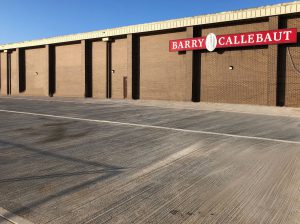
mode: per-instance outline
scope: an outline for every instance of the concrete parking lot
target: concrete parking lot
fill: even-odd
[[[11,98],[1,97],[0,103],[0,206],[10,214],[0,214],[0,222],[9,223],[10,216],[21,217],[33,223],[157,223],[250,223],[289,223],[293,224],[300,223],[300,117],[291,114],[243,112],[196,108],[191,103],[188,107],[180,106],[123,101],[61,99]]]

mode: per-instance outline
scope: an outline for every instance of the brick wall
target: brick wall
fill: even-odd
[[[188,59],[187,54],[179,54],[175,52],[169,52],[169,41],[173,39],[178,39],[187,38],[187,33],[184,31],[180,32],[176,32],[144,36],[140,36],[140,98],[143,99],[168,100],[187,101],[191,101],[192,87],[192,78],[186,65]]]
[[[114,74],[111,74],[111,81],[112,79],[111,88],[111,98],[114,99],[122,99],[124,98],[123,89],[123,79],[128,76],[127,71],[127,39],[123,38],[125,39],[117,39],[113,42],[112,43],[111,51],[112,59],[111,69],[114,70]]]
[[[12,53],[11,51],[11,95],[18,95],[19,93],[19,76],[18,59],[18,55],[17,51],[13,51]]]
[[[41,96],[47,96],[48,94],[48,69],[47,52],[45,47],[42,48],[26,49],[25,50],[25,80],[26,78],[25,90],[24,94],[26,95]]]
[[[92,67],[93,97],[98,98],[106,98],[106,42],[96,41],[92,43]]]
[[[7,95],[7,53],[1,52],[0,55],[1,59],[0,57],[1,67],[0,65],[1,72],[0,70],[1,74],[1,95]]]
[[[201,56],[201,84],[200,91],[201,101],[209,102],[226,103],[249,104],[268,105],[268,47],[247,47],[249,48],[237,49],[238,48],[225,50],[219,49],[215,52],[204,52]],[[223,27],[205,28],[202,29],[202,36],[205,36],[209,33],[215,33],[216,35],[248,32],[265,30],[269,30],[268,22],[261,22],[257,23],[254,23],[238,25],[231,25]],[[229,66],[233,66],[233,70],[229,70]]]
[[[55,96],[81,97],[85,96],[85,77],[83,76],[82,69],[81,44],[71,44],[67,45],[56,46],[55,49],[56,54],[55,61],[56,69],[55,67],[56,81],[56,91]]]
[[[281,18],[274,16],[263,20],[239,21],[228,23],[201,26],[196,28],[189,27],[182,29],[131,35],[111,38],[112,42],[108,44],[99,40],[92,40],[51,46],[51,58],[49,54],[49,47],[39,47],[28,49],[23,48],[25,63],[18,61],[20,50],[14,50],[11,54],[11,87],[12,95],[18,95],[21,88],[19,85],[20,75],[24,73],[22,68],[24,63],[25,87],[21,94],[40,96],[47,96],[49,89],[49,71],[55,71],[50,74],[55,82],[55,91],[54,96],[84,97],[92,80],[92,96],[98,98],[106,98],[107,88],[107,69],[115,70],[111,77],[111,98],[116,99],[124,99],[124,93],[123,80],[127,76],[127,97],[153,100],[200,101],[209,102],[266,105],[280,105],[300,107],[300,46],[299,33],[297,44],[222,49],[218,49],[214,52],[201,51],[195,52],[169,52],[169,41],[173,39],[180,39],[193,37],[193,35],[205,36],[211,32],[217,35],[261,31],[282,28],[300,28],[300,18],[295,16],[291,18]],[[1,94],[7,96],[7,53],[0,52]],[[107,62],[107,56],[111,52],[111,64]],[[111,50],[107,51],[107,46],[111,46]],[[229,70],[229,66],[233,66],[233,70]],[[86,51],[88,56],[83,55]],[[53,62],[49,63],[50,57]]]
[[[285,92],[285,106],[287,106],[300,107],[300,45],[299,34],[298,37],[298,43],[285,47],[286,59],[286,69],[285,78],[286,76],[285,85],[286,83]],[[290,28],[298,28],[298,31],[300,31],[300,18],[294,18],[292,19],[288,19],[287,22],[287,27]],[[292,57],[293,62],[292,64],[291,58]],[[290,56],[289,54],[290,51]],[[295,66],[296,68],[293,67]]]

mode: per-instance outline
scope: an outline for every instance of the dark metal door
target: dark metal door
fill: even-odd
[[[123,78],[123,91],[124,99],[127,99],[127,78],[125,75]]]

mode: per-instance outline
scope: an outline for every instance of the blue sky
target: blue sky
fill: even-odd
[[[27,40],[70,34],[123,26],[164,20],[198,15],[252,7],[255,7],[292,1],[276,0],[185,0],[147,0],[75,0],[0,0],[0,19],[1,23],[0,30],[0,44],[16,42]]]

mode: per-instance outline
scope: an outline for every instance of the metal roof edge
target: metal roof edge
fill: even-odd
[[[239,10],[216,13],[217,14],[209,14],[190,17],[168,20],[164,21],[141,24],[101,30],[82,33],[60,36],[27,41],[8,44],[0,45],[0,50],[5,50],[18,48],[31,47],[52,44],[62,43],[82,40],[116,36],[130,34],[162,30],[179,28],[191,26],[233,21],[237,20],[241,20],[265,17],[278,15],[295,13],[300,12],[300,1],[296,1],[292,2],[284,3],[274,5],[264,6],[256,8],[251,8]]]

